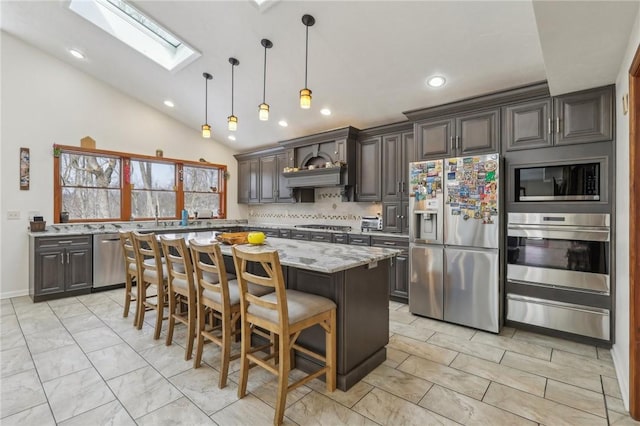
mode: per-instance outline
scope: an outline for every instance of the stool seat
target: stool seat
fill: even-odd
[[[336,304],[332,301],[324,297],[294,290],[288,289],[285,291],[287,303],[288,324],[293,324],[312,317],[316,315],[332,309],[336,309]],[[253,304],[248,307],[248,313],[269,321],[276,323],[279,321],[277,311]],[[277,303],[277,297],[275,293],[271,293],[260,297],[261,300],[273,303]]]

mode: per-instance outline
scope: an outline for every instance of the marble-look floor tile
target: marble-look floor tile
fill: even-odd
[[[180,392],[163,377],[151,367],[147,366],[109,380],[107,383],[118,399],[123,405],[130,415],[135,419],[151,412],[183,396]]]
[[[219,373],[210,367],[204,365],[197,369],[191,369],[169,378],[171,383],[208,415],[212,414],[237,401],[237,384],[231,380],[227,380],[227,385],[222,389],[218,388]]]
[[[476,330],[440,321],[428,318],[418,317],[414,317],[416,318],[412,325],[419,327],[454,336],[469,340],[473,337],[476,332]]]
[[[109,318],[122,317],[123,311],[122,307],[112,300],[110,299],[106,299],[101,303],[92,305],[87,308],[96,316],[102,319],[105,318]],[[131,324],[133,324],[133,317],[131,317]],[[135,303],[133,307],[135,311]]]
[[[15,311],[9,299],[2,299],[2,303],[0,305],[0,317],[8,316],[11,315],[15,315]]]
[[[409,354],[405,352],[387,346],[386,353],[387,351],[387,356],[384,364],[392,368],[395,368],[401,363],[409,357]]]
[[[496,382],[542,397],[544,396],[546,382],[546,378],[520,370],[470,356],[461,353],[453,362],[450,366],[474,375]]]
[[[517,330],[513,336],[514,339],[523,340],[527,342],[565,351],[568,352],[593,358],[597,357],[596,347],[558,338],[521,330]]]
[[[163,426],[186,425],[215,425],[215,423],[202,411],[186,398],[183,397],[137,419],[136,422],[139,426]]]
[[[275,410],[254,396],[250,394],[210,416],[218,425],[231,426],[241,426],[246,425],[265,426],[272,425],[274,421]],[[288,410],[286,410],[282,425],[287,426],[297,425],[288,416]],[[314,419],[307,419],[307,423],[312,420]]]
[[[5,351],[21,347],[27,347],[26,342],[21,330],[18,328],[6,331],[2,330],[0,332],[0,351],[4,352]]]
[[[88,358],[102,376],[106,380],[125,374],[143,367],[148,366],[147,362],[137,353],[129,347],[126,343],[116,345],[91,352],[87,354]]]
[[[51,308],[54,312],[59,318],[65,318],[83,314],[87,314],[91,312],[83,304],[79,302],[75,302],[57,306],[51,306]]]
[[[218,371],[221,369],[221,354],[220,347],[214,344],[209,343],[204,345],[203,352],[202,361],[206,364]],[[228,370],[228,374],[231,375],[238,372],[240,368],[240,360],[239,358],[230,362]],[[232,343],[231,350],[232,354],[240,352],[239,342],[235,343]],[[237,382],[237,374],[234,376],[236,377],[235,381]]]
[[[33,305],[34,303],[30,297],[30,296],[26,295],[24,296],[14,297],[10,299],[14,307],[21,305]]]
[[[503,358],[501,364],[531,373],[536,374],[562,382],[580,387],[597,392],[601,392],[601,387],[600,376],[596,373],[592,373],[586,372],[580,369],[574,368],[551,362],[529,357],[524,355],[507,352]]]
[[[2,361],[0,364],[0,377],[3,378],[35,368],[26,345],[3,351],[2,352],[1,357]]]
[[[610,378],[605,376],[601,376],[604,393],[606,395],[612,396],[618,398],[622,398],[619,384],[617,379]]]
[[[50,314],[43,314],[23,319],[19,317],[20,326],[24,335],[27,336],[41,332],[54,332],[63,328],[58,318],[52,313]]]
[[[93,368],[85,369],[44,383],[43,386],[56,421],[60,422],[100,406],[114,400],[115,397],[98,373]]]
[[[104,324],[111,328],[118,333],[128,331],[132,328],[134,328],[132,318],[123,318],[121,312],[114,312],[108,315],[104,315],[100,318],[104,323]]]
[[[465,353],[472,356],[494,362],[499,362],[504,354],[504,350],[480,343],[475,342],[453,336],[440,333],[436,333],[428,339],[428,343],[429,343],[455,351]]]
[[[483,400],[487,403],[542,424],[549,425],[607,425],[606,419],[542,398],[526,393],[495,383],[491,383]]]
[[[489,384],[489,381],[480,377],[466,373],[462,371],[415,356],[411,356],[398,367],[398,370],[405,372],[464,394],[479,400],[482,398]]]
[[[49,405],[45,403],[20,412],[10,416],[2,418],[1,423],[4,426],[26,426],[30,425],[47,426],[55,426],[56,424],[50,409]]]
[[[71,418],[61,423],[60,426],[86,426],[90,425],[95,426],[135,426],[136,424],[119,402],[116,400],[108,403]]]
[[[402,336],[394,335],[389,340],[388,347],[396,350],[430,360],[442,364],[447,365],[451,363],[458,353],[454,351],[425,342],[419,341]]]
[[[78,344],[82,349],[86,353],[123,343],[122,339],[108,327],[104,326],[97,328],[74,333],[73,336]]]
[[[414,403],[417,403],[423,397],[433,384],[433,383],[384,365],[381,365],[363,378],[363,381],[392,394]]]
[[[410,313],[406,312],[400,312],[396,310],[393,310],[389,311],[389,317],[390,321],[393,321],[399,323],[405,324],[409,324],[413,322],[417,317]]]
[[[75,342],[71,335],[63,326],[57,329],[40,332],[26,336],[25,338],[30,351],[33,355],[49,351],[71,345],[75,345]]]
[[[349,389],[346,392],[338,389],[332,392],[328,392],[326,389],[326,383],[318,379],[314,379],[306,385],[316,392],[329,398],[337,402],[346,407],[351,408],[365,395],[373,389],[373,386],[363,381],[358,382]]]
[[[623,400],[619,398],[616,398],[612,396],[605,395],[607,409],[610,410],[620,413],[624,414],[628,414],[628,413],[624,406]]]
[[[596,348],[597,352],[597,355],[598,359],[606,361],[613,362],[613,359],[611,354],[611,350],[604,348],[598,347]]]
[[[616,373],[612,362],[603,360],[586,357],[559,350],[553,350],[551,361],[563,365],[581,369],[585,371],[593,372],[616,379]]]
[[[544,397],[547,399],[602,417],[606,417],[605,401],[602,393],[591,391],[563,383],[552,380],[548,380]]]
[[[14,304],[13,307],[16,314],[20,319],[24,319],[40,315],[53,314],[53,312],[47,303],[32,303],[26,304]]]
[[[629,414],[624,414],[609,410],[608,413],[609,424],[612,426],[639,426],[640,422],[636,421],[632,418],[631,418]]]
[[[399,323],[394,321],[390,321],[389,325],[389,329],[391,333],[399,334],[416,340],[424,341],[431,337],[435,332],[431,330],[414,326],[407,324]]]
[[[527,425],[534,426],[536,423],[485,403],[448,389],[435,385],[420,402],[419,405],[461,424],[496,425]]]
[[[32,356],[39,375],[43,383],[53,379],[86,369],[92,367],[90,362],[80,348],[76,345],[66,346],[46,352],[42,352]]]
[[[139,330],[132,326],[126,330],[118,330],[117,334],[135,350],[139,352],[149,348],[162,345],[163,347],[166,341],[162,338],[158,339],[154,339],[154,329],[148,326],[144,326]],[[206,345],[206,347],[211,345]]]
[[[79,301],[77,297],[66,297],[64,298],[56,299],[46,302],[46,304],[50,306],[52,309],[58,307],[66,305],[79,303]]]
[[[354,406],[353,410],[374,421],[379,424],[390,425],[413,425],[417,426],[428,425],[456,425],[456,423],[429,410],[416,405],[382,390],[376,388],[371,391],[360,401]]]
[[[473,337],[471,341],[488,345],[513,352],[549,361],[551,357],[552,348],[538,345],[521,340],[479,331]]]
[[[66,329],[71,333],[75,333],[101,327],[105,324],[97,317],[93,314],[89,313],[61,319],[62,322]]]
[[[107,302],[113,302],[112,299],[102,292],[94,293],[78,296],[75,298],[89,308],[96,305]]]
[[[10,376],[2,380],[0,396],[0,405],[2,408],[1,417],[10,416],[46,402],[46,397],[40,381],[35,370],[27,370],[27,371]]]
[[[401,312],[410,312],[409,307],[408,305],[404,305],[396,309],[396,311]]]
[[[285,416],[289,417],[295,422],[301,425],[369,425],[374,426],[374,422],[354,411],[349,409],[333,400],[316,392],[311,392],[306,396],[285,411]],[[212,417],[218,422],[215,415]]]
[[[0,317],[0,332],[5,333],[11,331],[20,330],[20,326],[17,318],[14,314]]]
[[[278,390],[278,382],[276,377],[272,375],[272,380],[268,381],[261,385],[253,388],[251,391],[252,394],[275,409]],[[293,404],[311,392],[311,388],[304,385],[288,392],[285,405],[287,407]],[[290,384],[303,378],[307,374],[299,370],[292,370],[289,375],[289,379],[288,383]]]
[[[499,334],[499,336],[503,337],[512,338],[516,331],[516,329],[511,327],[506,327],[503,327]]]
[[[405,304],[398,302],[390,300],[389,303],[389,309],[391,310],[395,310],[405,306]]]
[[[184,359],[185,355],[185,351],[182,347],[175,345],[169,346],[158,346],[149,348],[139,352],[140,355],[165,377],[170,377],[190,369],[193,367],[193,359],[186,361]]]

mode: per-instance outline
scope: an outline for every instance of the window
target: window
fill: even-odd
[[[60,157],[61,211],[69,212],[69,219],[119,219],[121,206],[121,190],[120,159],[116,157],[63,152]]]
[[[226,175],[227,169],[225,165],[189,161],[75,147],[54,145],[54,224],[59,222],[60,212],[69,212],[69,222],[141,220],[149,220],[157,216],[163,219],[178,219],[182,209],[187,209],[192,217],[199,211],[211,210],[214,218],[226,218]]]

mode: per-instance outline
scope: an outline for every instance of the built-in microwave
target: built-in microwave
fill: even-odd
[[[601,201],[601,162],[585,162],[580,163],[541,165],[516,167],[514,178],[515,202],[544,201]]]

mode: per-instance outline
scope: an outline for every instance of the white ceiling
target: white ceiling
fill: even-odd
[[[465,2],[447,1],[278,1],[261,10],[250,0],[222,1],[137,1],[132,3],[201,52],[203,56],[177,72],[170,73],[68,10],[68,0],[31,1],[0,1],[0,28],[186,124],[198,134],[204,121],[204,72],[210,72],[208,118],[215,139],[241,151],[320,131],[351,125],[362,128],[405,120],[402,111],[431,106],[546,79],[554,95],[601,85],[614,83],[638,9],[638,2],[478,1]],[[298,92],[304,85],[304,26],[300,19],[305,12],[316,17],[316,24],[309,29],[309,88],[314,92],[311,110],[301,110],[298,105]],[[260,39],[269,38],[275,46],[267,52],[267,102],[272,106],[269,122],[258,121],[258,106],[262,100],[262,72],[264,51]],[[226,118],[231,112],[231,55],[241,61],[235,72],[235,114],[240,119],[235,143],[227,139]],[[425,86],[425,78],[436,73],[447,77],[447,86],[436,90]],[[69,56],[68,48],[77,48],[88,56],[81,62]],[[326,106],[334,112],[329,118],[321,115],[319,111]],[[162,104],[168,98],[177,105],[171,110]],[[288,120],[290,126],[284,129],[277,124],[280,119]]]

